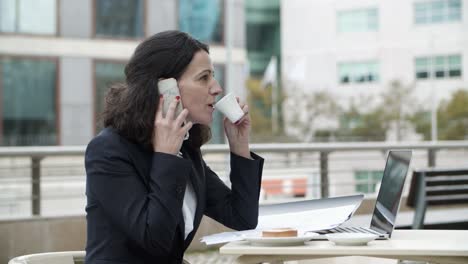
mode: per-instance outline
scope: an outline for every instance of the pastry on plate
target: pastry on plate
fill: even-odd
[[[295,229],[289,228],[274,228],[272,229],[263,230],[262,233],[262,237],[297,237],[298,233],[299,232]]]

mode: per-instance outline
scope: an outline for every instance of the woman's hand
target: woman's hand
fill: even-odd
[[[154,126],[152,142],[154,151],[177,155],[179,152],[186,134],[192,126],[192,122],[188,122],[183,126],[182,126],[188,115],[188,111],[186,108],[175,118],[175,110],[180,99],[176,99],[170,104],[165,118],[163,115],[163,106],[164,100],[163,96],[160,96],[159,105],[156,114]]]
[[[230,122],[228,118],[224,118],[224,128],[228,139],[230,151],[235,154],[247,158],[251,158],[249,146],[249,135],[251,127],[251,121],[250,117],[248,113],[248,106],[244,103],[239,103],[241,108],[245,114],[241,119],[234,124]],[[240,98],[236,97],[238,103]]]

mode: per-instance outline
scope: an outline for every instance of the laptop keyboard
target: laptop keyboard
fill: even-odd
[[[361,227],[336,227],[336,228],[324,231],[317,232],[322,234],[329,233],[368,233],[378,235],[380,236],[384,234],[382,234],[376,231],[369,228]]]

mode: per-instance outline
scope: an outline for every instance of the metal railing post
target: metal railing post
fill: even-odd
[[[412,225],[412,229],[423,229],[424,227],[424,222],[427,205],[426,198],[426,182],[425,184],[426,171],[421,171],[418,175],[417,173],[416,185],[415,202],[414,209],[415,209],[413,221]]]
[[[31,181],[32,186],[31,191],[32,213],[33,216],[40,215],[41,213],[41,165],[40,163],[43,157],[33,156],[31,158],[31,175],[32,183]]]
[[[435,167],[436,165],[436,149],[429,148],[428,151],[428,166],[431,167]]]
[[[320,183],[321,193],[321,198],[327,198],[329,195],[329,186],[328,167],[328,156],[329,152],[325,151],[320,151],[320,179],[321,185]]]

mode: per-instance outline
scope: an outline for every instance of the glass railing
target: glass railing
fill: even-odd
[[[367,197],[375,197],[380,181],[378,172],[384,170],[386,153],[390,149],[413,149],[412,169],[429,167],[450,168],[468,167],[468,141],[449,141],[444,142],[393,143],[375,142],[297,144],[252,144],[250,149],[265,158],[261,196],[261,203],[271,203],[295,200],[365,193]],[[23,217],[34,215],[52,216],[84,214],[84,208],[86,203],[84,157],[85,146],[54,146],[52,147],[0,147],[0,218]],[[207,163],[228,185],[229,159],[228,145],[204,145],[202,152]],[[408,182],[411,177],[411,171],[408,175]]]

